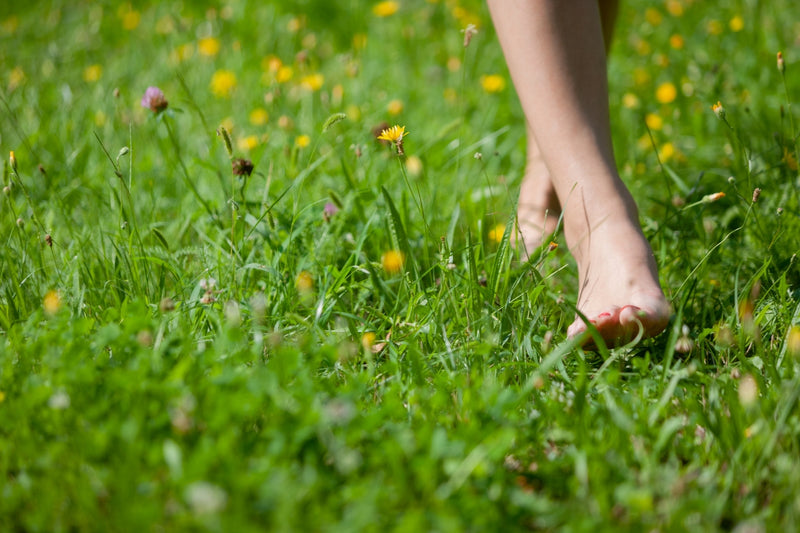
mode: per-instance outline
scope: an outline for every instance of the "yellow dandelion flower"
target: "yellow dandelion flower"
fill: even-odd
[[[391,115],[398,115],[403,111],[404,107],[402,101],[396,99],[392,99],[387,105],[387,112]]]
[[[0,391],[0,403],[1,403],[5,400],[6,396],[6,394],[2,391]]]
[[[261,66],[262,70],[270,72],[275,73],[284,65],[281,59],[274,55],[270,55],[263,58],[261,62]]]
[[[720,35],[723,31],[723,24],[719,20],[713,19],[707,22],[706,29],[707,33],[711,35]]]
[[[663,17],[661,13],[656,9],[651,7],[651,8],[646,9],[645,14],[645,18],[648,23],[653,26],[657,26],[661,24]]]
[[[664,104],[668,104],[672,102],[676,99],[677,95],[677,90],[674,84],[670,82],[665,82],[660,85],[656,90],[656,98],[658,102]]]
[[[199,40],[197,44],[199,53],[204,56],[210,57],[214,57],[219,53],[220,49],[220,44],[219,40],[213,37],[207,37]]]
[[[422,171],[423,167],[422,162],[416,155],[412,155],[405,160],[405,165],[408,172],[412,177],[416,177],[420,175]]]
[[[796,358],[800,357],[800,326],[794,325],[796,326],[792,326],[788,334],[786,344],[787,352],[792,356]]]
[[[249,116],[249,120],[252,125],[259,126],[263,125],[267,123],[269,119],[269,115],[267,111],[263,108],[257,108],[250,112]]]
[[[299,17],[294,17],[287,23],[287,28],[290,32],[295,33],[301,29],[304,25],[303,19]]]
[[[729,22],[729,26],[732,32],[740,32],[744,27],[744,22],[742,17],[736,14]]]
[[[505,224],[498,224],[490,229],[488,235],[489,240],[497,244],[498,244],[502,241],[505,232],[506,226]]]
[[[648,41],[642,39],[638,39],[635,45],[638,54],[644,56],[649,54],[652,52],[652,48]]]
[[[666,4],[666,8],[670,15],[677,17],[683,15],[684,9],[682,3],[678,0],[668,0]]]
[[[324,82],[324,75],[317,73],[303,76],[300,82],[301,86],[309,90],[313,91],[317,91],[323,86]]]
[[[371,350],[375,342],[376,338],[375,333],[371,332],[365,332],[361,338],[361,343],[362,347],[366,350]]]
[[[85,82],[92,83],[97,82],[100,78],[102,74],[102,66],[98,64],[94,64],[85,68],[83,72],[83,78]]]
[[[405,256],[400,250],[389,250],[382,255],[381,260],[382,269],[390,274],[396,274],[402,271],[405,261]]]
[[[43,301],[43,307],[45,312],[48,316],[52,316],[56,314],[60,309],[62,301],[58,292],[54,290],[49,290],[45,295]]]
[[[663,125],[663,120],[661,116],[657,114],[653,113],[649,113],[645,116],[645,120],[647,127],[651,130],[655,130],[657,131],[662,129]]]
[[[276,81],[280,83],[285,83],[292,79],[293,75],[293,71],[292,67],[288,66],[282,66],[277,70],[276,77]]]
[[[380,134],[376,139],[396,143],[401,142],[408,133],[405,130],[404,126],[395,125],[391,127],[383,130],[382,130]]]
[[[646,133],[640,137],[637,141],[637,146],[640,150],[644,151],[648,151],[653,148],[651,138],[649,134]]]
[[[210,86],[212,93],[219,98],[229,98],[237,84],[237,79],[234,73],[228,70],[218,70],[213,74]]]
[[[372,10],[375,15],[379,17],[387,17],[392,15],[396,13],[399,9],[399,3],[395,1],[391,0],[386,0],[388,1],[383,1],[373,6]]]
[[[259,142],[258,137],[254,135],[251,135],[241,138],[237,141],[237,147],[242,151],[249,151],[258,146]]]
[[[130,31],[135,29],[139,26],[141,19],[141,15],[137,10],[130,9],[123,14],[122,21],[122,25],[124,29]]]
[[[226,129],[229,133],[234,131],[234,123],[232,117],[228,116],[228,117],[223,118],[221,122],[220,123],[221,126]]]
[[[625,108],[632,109],[639,107],[639,98],[635,94],[631,93],[624,93],[622,100],[622,104]]]
[[[299,293],[307,293],[313,290],[314,284],[314,280],[312,275],[307,271],[302,271],[295,277],[295,286]]]
[[[295,146],[299,148],[304,148],[308,146],[310,144],[311,140],[309,136],[304,134],[303,134],[296,137],[295,142]]]
[[[480,81],[482,88],[488,93],[496,93],[504,90],[506,86],[506,81],[502,76],[494,74],[481,76]]]
[[[670,37],[669,42],[670,46],[674,49],[679,50],[683,48],[685,43],[684,38],[678,34],[674,34]]]
[[[462,64],[460,59],[458,57],[452,56],[447,59],[447,67],[450,72],[456,72],[460,70]]]
[[[675,155],[676,151],[674,146],[671,142],[667,142],[660,147],[658,151],[658,156],[660,161],[665,162],[671,159]]]

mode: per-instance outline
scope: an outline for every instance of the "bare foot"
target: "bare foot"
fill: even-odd
[[[529,135],[528,160],[524,178],[520,189],[517,213],[518,244],[523,258],[526,258],[556,231],[561,213],[561,207],[548,170],[530,133]]]
[[[620,216],[611,216],[596,225],[573,250],[578,265],[580,287],[577,308],[596,328],[608,346],[618,346],[631,341],[641,334],[643,339],[657,335],[666,327],[671,313],[670,307],[659,284],[656,265],[649,245],[636,222],[630,222],[630,212]],[[587,325],[581,317],[577,317],[568,330],[568,337],[575,337],[587,331]],[[593,344],[591,336],[587,336],[583,345]]]

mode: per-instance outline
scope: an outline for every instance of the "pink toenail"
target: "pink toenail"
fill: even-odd
[[[605,312],[598,315],[598,319],[612,316],[611,313]]]

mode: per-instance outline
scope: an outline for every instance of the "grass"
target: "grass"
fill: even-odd
[[[614,135],[621,174],[637,199],[675,316],[664,335],[636,346],[585,354],[564,337],[575,299],[575,271],[565,248],[544,247],[522,263],[508,242],[524,162],[524,122],[484,5],[478,1],[406,2],[392,15],[390,3],[305,1],[297,3],[231,1],[223,5],[70,3],[55,1],[0,5],[0,149],[15,156],[3,165],[0,268],[0,529],[20,531],[216,530],[221,531],[517,531],[534,530],[791,531],[800,527],[800,415],[800,297],[797,140],[798,8],[790,0],[728,2],[713,6],[686,0],[625,3],[610,64]],[[391,124],[405,125],[404,157],[376,141],[374,131]],[[139,104],[148,85],[162,88],[170,106],[158,116]],[[253,161],[252,176],[234,175],[231,158]],[[480,29],[468,48],[460,31],[472,22]],[[778,50],[784,54],[785,74],[775,65]]]

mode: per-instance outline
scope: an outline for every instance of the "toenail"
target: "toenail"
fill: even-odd
[[[601,318],[610,317],[611,315],[611,313],[605,312],[598,315],[598,319]]]

